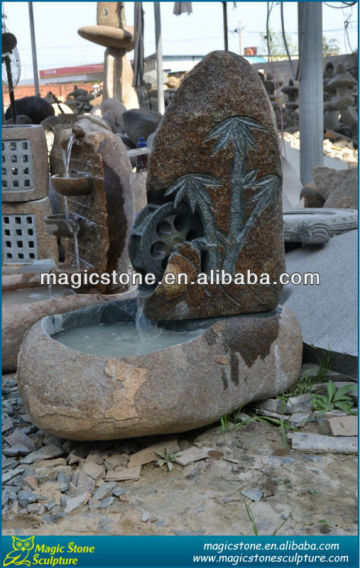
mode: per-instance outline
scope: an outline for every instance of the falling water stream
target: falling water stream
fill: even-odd
[[[72,149],[75,139],[75,135],[76,134],[72,133],[69,138],[67,145],[66,151],[65,172],[65,177],[70,177],[70,169],[71,153]],[[79,249],[78,236],[75,230],[73,234],[74,246],[74,253],[76,265],[76,269],[80,270],[80,262]],[[70,218],[68,198],[64,196],[64,206],[66,219]]]
[[[72,147],[75,139],[75,135],[76,134],[72,133],[69,138],[67,145],[66,154],[66,160],[65,167],[66,165],[65,173],[65,177],[70,177],[70,167],[71,153]]]

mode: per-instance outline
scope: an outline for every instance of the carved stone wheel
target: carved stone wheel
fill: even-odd
[[[129,253],[132,264],[137,271],[143,273],[153,273],[159,281],[162,278],[168,259],[176,244],[195,239],[203,234],[201,222],[199,216],[192,213],[186,203],[181,203],[176,210],[171,202],[162,205],[148,204],[139,214],[132,228],[129,243]]]

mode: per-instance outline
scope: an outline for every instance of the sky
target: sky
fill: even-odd
[[[39,70],[61,67],[103,62],[104,48],[82,39],[77,33],[78,28],[87,25],[96,24],[96,2],[46,2],[33,2],[37,49],[38,65]],[[192,2],[193,14],[173,15],[174,2],[160,2],[161,10],[163,55],[204,55],[211,51],[224,48],[222,6],[221,2]],[[233,1],[228,4],[229,49],[239,54],[239,34],[234,31],[241,27],[242,47],[259,46],[266,30],[266,2],[237,2],[235,8]],[[341,2],[330,2],[323,6],[323,35],[328,39],[337,39],[341,53],[348,53],[357,48],[357,6],[341,8]],[[3,11],[6,15],[6,25],[9,31],[16,35],[22,68],[21,81],[32,79],[32,67],[30,33],[27,2],[11,2],[3,2]],[[153,2],[142,2],[145,13],[145,57],[155,52]],[[292,42],[297,46],[297,2],[284,2],[285,29]],[[280,9],[279,2],[275,3],[271,13],[270,28],[272,32],[281,31]],[[134,2],[125,2],[127,22],[130,26],[133,22]],[[350,44],[345,40],[344,21],[348,18],[350,22],[348,27]]]

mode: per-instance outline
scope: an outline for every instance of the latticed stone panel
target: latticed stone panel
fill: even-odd
[[[27,139],[21,140],[4,140],[2,143],[2,188],[3,192],[22,192],[31,191],[34,187],[31,142]]]
[[[27,214],[21,214],[17,215],[2,215],[2,255],[4,264],[32,262],[38,258],[37,241],[37,232],[36,228],[35,215]]]

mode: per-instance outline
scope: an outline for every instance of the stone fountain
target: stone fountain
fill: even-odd
[[[208,424],[254,400],[271,397],[287,390],[298,378],[302,356],[301,330],[294,314],[279,305],[281,289],[279,277],[284,270],[284,253],[281,196],[282,180],[278,140],[272,108],[257,74],[243,58],[229,52],[213,52],[204,58],[188,75],[177,92],[156,133],[150,158],[148,181],[148,205],[139,215],[132,229],[130,253],[134,267],[143,274],[154,272],[158,283],[145,298],[113,302],[41,319],[26,335],[19,358],[18,375],[19,388],[28,414],[39,427],[56,436],[80,440],[100,440],[185,431]],[[269,279],[256,284],[241,281],[229,284],[219,282],[199,283],[215,274],[246,275],[248,270],[259,276],[266,273]],[[181,273],[188,277],[188,282],[170,284],[169,278]],[[143,310],[156,324],[144,321]]]
[[[126,53],[134,48],[134,28],[126,25],[125,8],[125,2],[97,2],[97,25],[92,25],[83,27],[78,30],[79,35],[85,39],[92,42],[106,47],[104,67],[104,81],[103,96],[104,100],[108,98],[113,98],[121,100],[128,109],[139,108],[138,100],[136,92],[132,85],[133,77],[133,73],[131,65],[127,57]]]
[[[127,249],[127,241],[134,214],[134,203],[131,187],[132,167],[125,148],[120,138],[98,125],[94,126],[94,120],[84,117],[78,121],[71,130],[64,130],[58,144],[53,147],[51,158],[52,170],[58,172],[52,175],[53,188],[65,200],[65,213],[50,216],[46,218],[50,233],[66,239],[65,259],[64,265],[59,268],[60,272],[69,271],[79,271],[98,274],[116,272],[120,273],[127,272],[129,264]],[[103,293],[112,289],[112,285],[95,284],[94,288]]]
[[[51,157],[51,164],[54,171],[53,184],[59,200],[65,201],[65,214],[52,214],[47,193],[49,173],[45,141],[34,159],[23,151],[20,158],[28,157],[30,173],[38,176],[35,185],[29,174],[29,187],[19,187],[17,202],[15,191],[10,195],[13,202],[5,205],[16,210],[5,209],[4,238],[10,240],[5,232],[14,227],[14,242],[18,251],[30,256],[24,261],[32,263],[3,279],[3,348],[2,367],[5,372],[16,371],[17,357],[24,334],[37,321],[46,315],[57,314],[91,305],[98,305],[118,297],[126,291],[128,285],[115,285],[92,282],[77,289],[77,293],[70,294],[63,281],[60,288],[41,286],[41,272],[62,273],[71,277],[74,272],[84,275],[100,274],[104,272],[127,273],[129,266],[127,247],[128,237],[134,214],[133,196],[131,185],[132,168],[122,141],[94,117],[84,117],[70,130],[63,131],[59,142],[54,145]],[[66,248],[64,263],[49,262],[41,259],[57,256],[56,236]],[[26,237],[18,235],[26,229]],[[30,229],[33,235],[31,248]],[[7,253],[14,251],[7,246]],[[41,130],[44,139],[42,127],[32,127]],[[34,222],[30,227],[28,218]],[[25,222],[16,224],[17,219]],[[31,201],[25,201],[29,194]]]

